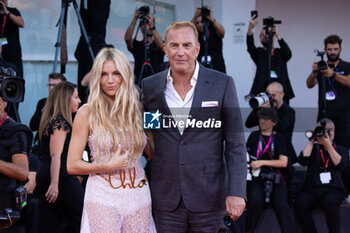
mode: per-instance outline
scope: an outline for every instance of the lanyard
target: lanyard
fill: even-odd
[[[320,147],[320,152],[323,163],[325,166],[325,168],[328,168],[329,164],[330,157],[329,159],[329,156],[326,162],[325,160],[323,151]],[[336,148],[336,144],[334,142],[334,148]]]
[[[323,163],[325,166],[325,168],[328,168],[329,164],[329,162],[330,158],[328,157],[327,161],[325,161],[324,154],[323,155],[323,151],[324,150],[320,149],[320,152]]]
[[[257,156],[256,154],[257,160],[261,154],[261,157],[268,149],[271,143],[271,149],[273,153],[274,151],[274,147],[273,132],[272,134],[269,138],[268,142],[265,147],[263,151],[262,148],[262,139],[263,141],[262,136],[260,133],[259,140],[257,148]]]
[[[334,79],[328,78],[327,78],[329,86],[330,86],[330,90],[334,89],[332,87],[335,81]],[[334,72],[338,72],[338,68],[335,68]]]
[[[5,26],[7,17],[8,16],[4,15],[2,28],[1,33],[1,38],[3,38]]]
[[[3,124],[7,117],[7,113],[5,111],[4,114],[0,122],[0,126]]]

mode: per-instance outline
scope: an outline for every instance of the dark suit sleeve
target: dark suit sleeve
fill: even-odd
[[[289,61],[291,59],[292,55],[292,53],[289,47],[285,41],[283,40],[285,39],[280,39],[282,40],[278,40],[280,47],[281,51],[281,55],[284,61]]]
[[[238,196],[244,198],[246,197],[246,180],[247,170],[246,151],[245,142],[242,119],[238,101],[237,96],[235,85],[233,79],[229,78],[226,86],[224,98],[223,103],[223,127],[225,135],[225,157],[229,180],[228,191],[228,196]]]

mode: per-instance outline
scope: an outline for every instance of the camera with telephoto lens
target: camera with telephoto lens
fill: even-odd
[[[271,108],[273,105],[273,100],[271,96],[271,95],[266,92],[263,92],[255,96],[253,95],[249,95],[245,96],[245,100],[248,101],[251,108],[255,109],[269,102],[270,102]]]
[[[266,173],[265,172],[261,173],[261,175],[262,180],[264,180],[264,184],[265,200],[266,203],[270,203],[271,194],[273,191],[273,185],[275,184],[279,184],[280,182],[280,176],[278,173],[274,172],[270,172]]]
[[[142,13],[139,16],[140,20],[142,24],[147,23],[148,23],[148,21],[146,17],[150,12],[150,10],[149,6],[145,5],[143,6],[142,6],[138,9],[136,9]]]
[[[276,20],[271,16],[268,17],[263,19],[263,24],[265,27],[266,28],[272,27],[276,24],[280,24],[282,23],[281,20]]]
[[[317,53],[317,57],[318,56],[322,59],[318,62],[317,67],[318,65],[318,70],[323,71],[321,70],[326,70],[327,68],[327,64],[324,60],[324,56],[325,52],[324,51],[320,51],[317,49],[315,49],[314,52]]]
[[[0,97],[5,101],[9,103],[16,103],[23,102],[24,98],[25,90],[25,85],[24,87],[25,82],[23,78],[17,77],[13,69],[9,68],[0,67]]]
[[[305,132],[305,136],[310,140],[312,139],[317,140],[317,138],[323,137],[326,138],[329,134],[329,130],[325,128],[326,124],[325,120],[320,122],[321,125],[316,127],[314,130],[308,130]]]

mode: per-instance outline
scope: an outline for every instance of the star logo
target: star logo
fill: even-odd
[[[160,129],[161,121],[161,114],[158,109],[156,112],[144,112],[143,118],[144,122],[144,129]]]

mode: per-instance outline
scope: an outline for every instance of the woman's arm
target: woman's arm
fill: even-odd
[[[67,131],[62,128],[58,129],[53,129],[53,134],[51,135],[49,144],[50,150],[51,161],[50,168],[50,174],[51,182],[49,187],[45,195],[47,197],[46,200],[51,203],[55,202],[57,199],[59,190],[58,189],[59,179],[61,156],[68,131]]]
[[[70,143],[68,152],[67,165],[67,172],[72,175],[83,175],[102,172],[107,172],[111,171],[125,168],[127,164],[127,153],[121,154],[121,148],[119,147],[114,155],[111,160],[105,163],[87,163],[82,160],[82,155],[86,145],[89,134],[90,127],[89,126],[89,112],[88,105],[83,105],[78,111],[75,118],[73,126],[72,135]]]
[[[285,155],[281,155],[283,154],[279,155],[279,159],[277,160],[258,160],[251,162],[251,166],[253,170],[255,170],[260,168],[263,166],[277,168],[283,168],[287,167],[288,161],[288,157]]]

